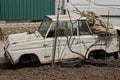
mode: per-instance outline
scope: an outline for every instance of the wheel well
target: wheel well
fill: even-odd
[[[104,58],[105,57],[107,53],[103,50],[94,50],[90,52],[88,56],[88,58],[91,57],[95,58],[93,59],[97,59]]]
[[[108,57],[113,56],[116,60],[118,57],[118,53],[116,52],[108,54],[105,50],[94,50],[90,52],[88,56],[88,58],[93,57],[91,58],[98,59],[105,59],[103,58]]]
[[[29,53],[31,54],[25,54],[21,55],[19,59],[19,63],[28,63],[36,61],[39,61],[40,63],[40,61],[37,55],[33,53]]]

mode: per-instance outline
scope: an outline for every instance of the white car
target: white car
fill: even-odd
[[[101,36],[92,32],[87,22],[85,17],[81,17],[80,15],[74,14],[72,16],[72,13],[69,17],[69,15],[60,15],[59,18],[57,34],[57,40],[55,56],[55,62],[70,60],[79,59],[77,60],[86,59],[92,58],[91,57],[95,59],[108,58],[111,56],[115,57],[113,58],[118,58],[119,45],[118,44],[117,38],[114,36]],[[38,31],[34,31],[36,32],[32,34],[28,34],[27,32],[22,33],[14,34],[9,35],[7,40],[6,41],[4,49],[5,51],[5,57],[10,60],[12,64],[21,63],[27,63],[39,60],[41,64],[50,63],[52,62],[54,46],[55,36],[55,29],[57,20],[57,16],[55,15],[47,15],[49,16],[45,16],[39,28],[38,27]],[[71,20],[70,18],[71,16]]]

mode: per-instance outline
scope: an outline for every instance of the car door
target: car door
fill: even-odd
[[[77,43],[75,38],[77,38],[77,29],[78,25],[77,27],[78,23],[77,20],[75,21],[76,20],[72,21],[72,24],[69,20],[67,21],[61,22],[61,24],[63,27],[59,29],[58,30],[58,34],[59,32],[57,39],[57,46],[56,55],[56,59],[61,60],[70,59],[75,58],[80,56],[78,55],[77,55],[71,51],[77,52],[81,51],[80,50],[77,44],[76,46],[76,42]],[[60,27],[60,24],[59,25]]]
[[[97,36],[93,34],[89,26],[85,20],[78,20],[78,28],[79,32],[78,30],[79,34],[76,38],[76,41],[78,41],[78,43],[80,46],[80,53],[84,55],[86,57],[87,52],[91,47],[97,40]],[[93,48],[93,47],[92,46],[92,48]]]

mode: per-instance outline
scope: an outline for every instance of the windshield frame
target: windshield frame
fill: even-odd
[[[43,18],[43,20],[38,29],[38,31],[45,39],[45,35],[46,36],[48,31],[49,31],[50,26],[52,22],[52,19],[46,16]],[[48,23],[47,24],[46,26],[45,23],[47,22],[50,22]],[[45,27],[46,27],[46,28],[45,29]]]

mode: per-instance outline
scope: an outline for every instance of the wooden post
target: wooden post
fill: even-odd
[[[59,0],[58,5],[58,9],[57,13],[58,11],[57,16],[57,20],[55,30],[55,36],[53,49],[52,61],[52,65],[54,68],[54,64],[56,51],[57,38],[57,33],[59,20],[59,16],[60,4],[60,0]]]

